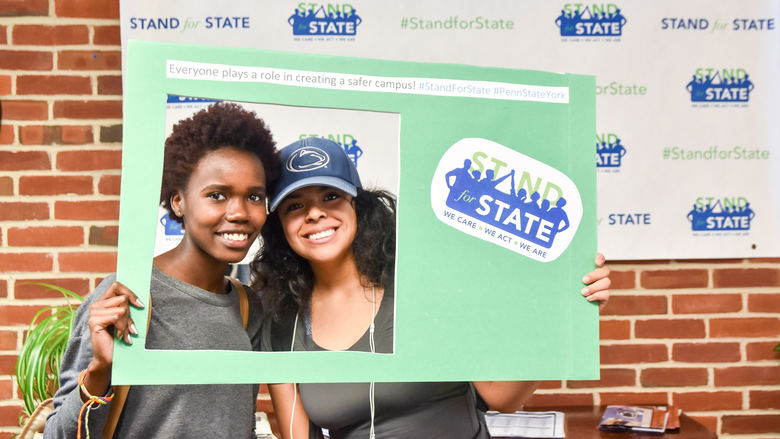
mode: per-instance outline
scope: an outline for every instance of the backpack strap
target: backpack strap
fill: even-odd
[[[234,288],[237,292],[239,296],[240,313],[244,329],[246,329],[248,325],[249,313],[249,308],[248,297],[245,289],[241,282],[236,279],[232,277],[226,277],[232,284]]]
[[[129,393],[131,385],[119,385],[114,387],[114,397],[111,403],[107,420],[103,432],[103,439],[112,439]],[[226,277],[231,283],[238,294],[239,300],[239,309],[244,329],[248,327],[249,309],[248,297],[244,287],[239,281],[232,277]],[[147,320],[146,334],[148,335],[149,327],[151,321],[152,301],[151,293],[148,300],[149,301]]]

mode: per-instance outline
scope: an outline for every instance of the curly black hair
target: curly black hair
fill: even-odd
[[[257,289],[263,292],[263,302],[265,311],[278,321],[284,315],[304,308],[310,300],[315,281],[313,272],[307,260],[295,253],[286,240],[277,210],[269,215],[261,231],[263,242],[262,248],[250,265]],[[358,271],[367,283],[382,286],[386,291],[392,289],[394,285],[396,234],[396,198],[388,192],[380,190],[365,190],[357,188],[357,194],[353,200],[357,221],[357,230],[352,246],[352,250]]]
[[[183,219],[173,214],[171,199],[177,192],[185,190],[189,178],[200,159],[209,152],[228,146],[255,154],[260,160],[264,168],[266,179],[266,187],[271,187],[279,176],[281,168],[280,158],[271,133],[264,121],[257,116],[255,112],[246,110],[236,103],[218,102],[188,118],[177,123],[173,128],[172,134],[166,139],[160,200],[161,205],[170,212],[169,216],[181,224]]]

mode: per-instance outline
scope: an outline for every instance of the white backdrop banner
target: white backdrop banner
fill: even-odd
[[[318,2],[235,0],[230,2],[125,0],[121,1],[121,27],[123,51],[129,39],[269,49],[285,51],[424,62],[439,62],[589,74],[597,76],[597,131],[593,144],[581,146],[594,149],[598,174],[598,211],[582,213],[599,217],[599,249],[611,259],[652,259],[780,257],[780,122],[780,2],[756,0],[620,1],[609,3],[557,3],[544,0],[469,2],[368,1]],[[320,133],[324,128],[307,126],[303,118],[300,127],[291,128],[288,137],[273,130],[280,146],[305,133]],[[354,133],[359,127],[339,127],[338,131]]]

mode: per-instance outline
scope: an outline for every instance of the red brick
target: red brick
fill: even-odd
[[[55,202],[55,219],[82,220],[117,220],[119,213],[119,201],[108,200],[110,201],[59,201]]]
[[[748,310],[752,312],[765,313],[780,313],[780,294],[748,294]]]
[[[30,25],[16,24],[13,29],[12,40],[15,45],[58,45],[89,44],[89,31],[86,25],[62,25],[56,26]]]
[[[627,320],[600,320],[599,325],[599,335],[601,340],[624,340],[630,338],[630,330],[631,322]]]
[[[640,382],[643,387],[666,387],[695,386],[706,385],[708,381],[708,373],[706,368],[648,368],[641,371],[640,376]]]
[[[0,16],[44,16],[49,14],[49,4],[48,0],[25,0],[21,1],[17,0],[0,0]]]
[[[693,319],[657,319],[651,320],[635,321],[635,338],[703,338],[705,335],[705,326],[703,320]]]
[[[0,196],[7,196],[14,195],[14,185],[12,177],[0,177]]]
[[[7,26],[1,25],[0,26],[0,44],[7,44]],[[8,0],[0,0],[0,10],[4,10],[2,4],[4,3],[1,3]]]
[[[593,395],[589,393],[587,394],[534,394],[529,401],[524,404],[525,407],[550,407],[573,406],[581,406],[583,405],[590,406],[594,404]]]
[[[4,120],[44,120],[48,119],[48,103],[41,101],[29,101],[9,100],[5,99],[0,102],[2,106],[2,115]],[[0,51],[0,60],[2,60],[2,51]]]
[[[0,406],[0,425],[7,426],[16,426],[19,422],[19,416],[22,411],[22,405],[9,405],[7,406]],[[0,372],[4,374],[15,374],[13,366],[9,371],[5,371],[8,364],[15,364],[16,357],[13,357],[13,363],[9,360],[0,362],[4,366]]]
[[[98,76],[98,94],[103,95],[122,95],[122,83],[121,76]]]
[[[31,279],[17,280],[14,285],[14,295],[16,299],[58,299],[63,297],[61,293],[35,283],[45,283],[64,288],[74,292],[84,297],[90,291],[89,280],[84,278],[39,278]]]
[[[739,343],[675,343],[672,348],[672,360],[677,362],[694,363],[733,362],[738,362],[741,358]]]
[[[0,331],[0,350],[17,350],[18,346],[18,333],[15,331],[2,330],[4,331]]]
[[[49,145],[55,143],[58,139],[60,135],[59,131],[59,127],[35,125],[21,126],[19,132],[19,140],[22,145]]]
[[[746,356],[748,361],[775,360],[780,360],[780,351],[774,351],[775,347],[778,343],[774,341],[769,342],[758,342],[748,343],[746,346]]]
[[[722,415],[722,419],[721,433],[739,434],[780,433],[780,414],[770,414],[764,415],[758,414],[756,415]]]
[[[112,45],[119,46],[121,42],[120,37],[120,26],[116,25],[110,25],[108,26],[95,26],[94,31],[93,44],[98,45]]]
[[[26,220],[39,219],[49,219],[49,209],[48,204],[36,202],[35,203],[15,202],[0,202],[0,221]]]
[[[121,119],[122,115],[122,101],[59,101],[54,103],[54,118],[77,119]]]
[[[52,70],[53,66],[53,54],[50,52],[42,51],[20,50],[0,50],[0,69],[9,70],[33,70],[37,71]]]
[[[636,280],[635,282],[636,274],[634,271],[621,271],[611,270],[610,273],[611,284],[610,289],[614,290],[623,289],[632,289],[636,287]]]
[[[632,296],[612,295],[607,305],[601,312],[602,315],[636,315],[659,314],[667,314],[667,298],[663,296]]]
[[[61,137],[62,143],[70,145],[75,144],[84,144],[93,143],[94,138],[93,137],[92,127],[88,126],[61,126],[62,132]]]
[[[102,245],[117,246],[118,242],[118,226],[91,226],[89,232],[89,245]]]
[[[690,415],[692,419],[706,427],[710,432],[716,432],[718,427],[718,416],[706,416]]]
[[[45,271],[51,271],[53,267],[53,259],[51,254],[45,253],[0,253],[0,272],[22,272]]]
[[[600,393],[600,405],[666,405],[669,403],[666,392],[639,393],[619,392],[609,392],[605,393]]]
[[[672,299],[672,309],[674,314],[704,314],[734,312],[742,310],[742,296],[738,294],[700,294],[698,295],[692,294],[690,295],[674,295]]]
[[[735,268],[725,269],[715,269],[713,275],[713,283],[715,288],[742,287],[780,286],[780,270],[771,268]]]
[[[68,194],[87,195],[93,193],[93,184],[91,176],[69,176],[58,175],[54,176],[21,176],[19,182],[19,191],[20,195],[57,195]]]
[[[575,380],[567,381],[567,388],[583,388],[606,387],[636,386],[636,372],[632,369],[601,369],[600,380]]]
[[[92,94],[91,81],[89,77],[79,76],[51,75],[25,75],[17,77],[17,95],[23,95],[27,94],[38,95],[77,94]]]
[[[0,125],[0,143],[5,145],[14,143],[15,138],[14,127],[11,125]],[[4,109],[4,106],[0,102],[0,109]]]
[[[755,317],[753,318],[719,318],[710,320],[710,337],[773,337],[780,334],[780,318],[772,317],[763,318]]]
[[[65,51],[60,51],[58,55],[58,68],[62,70],[121,70],[121,51],[85,50],[67,50]]]
[[[116,252],[75,252],[73,253],[60,253],[58,259],[60,270],[62,272],[112,272],[116,271]]]
[[[8,297],[8,295],[7,290],[8,292],[7,281],[4,279],[0,279],[0,298],[4,298]]]
[[[762,385],[776,385],[780,384],[780,368],[776,364],[771,366],[747,366],[723,368],[716,368],[714,372],[714,383],[716,387],[735,386]]]
[[[22,325],[29,326],[31,323],[33,318],[39,311],[48,305],[5,305],[0,308],[0,325]],[[38,320],[44,317],[42,314]],[[44,314],[47,316],[50,314]]]
[[[7,75],[0,75],[0,96],[4,96],[11,95],[11,90],[12,86],[11,77]],[[2,34],[3,30],[0,26],[0,34]]]
[[[749,393],[749,405],[751,409],[780,409],[780,390],[751,390]]]
[[[630,345],[600,345],[601,364],[625,364],[650,363],[668,361],[667,346],[660,344],[634,344]]]
[[[60,226],[56,227],[45,227],[9,228],[8,233],[8,244],[12,246],[22,247],[31,246],[78,246],[84,243],[84,228],[77,226]]]
[[[19,152],[5,151],[0,151],[0,170],[10,171],[23,170],[46,170],[51,169],[51,165],[48,154],[43,151],[23,151]]]
[[[91,0],[55,0],[55,12],[58,17],[95,18],[119,19],[119,1]]]
[[[119,195],[120,191],[121,175],[102,175],[98,183],[98,189],[101,194],[110,195]]]
[[[0,400],[9,400],[14,398],[13,387],[13,382],[10,378],[6,379],[0,380]]]
[[[92,170],[121,169],[121,151],[117,150],[84,150],[80,151],[62,151],[57,154],[57,169],[64,171],[85,171]]]
[[[683,288],[708,287],[708,272],[704,269],[680,269],[678,270],[643,270],[640,275],[640,283],[643,288],[654,289]]]
[[[732,391],[722,391],[718,392],[697,392],[673,393],[673,404],[684,411],[706,411],[729,410],[742,410],[742,392]]]
[[[558,389],[562,388],[562,381],[558,380],[548,380],[544,381],[541,381],[538,388],[541,389]]]

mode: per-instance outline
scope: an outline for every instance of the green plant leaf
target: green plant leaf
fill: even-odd
[[[46,307],[37,312],[33,318],[29,328],[17,362],[16,373],[18,386],[24,400],[24,410],[23,419],[27,418],[41,401],[52,397],[59,385],[58,376],[60,364],[66,348],[77,307],[84,299],[74,292],[61,287],[46,283],[33,282],[25,284],[42,286],[48,290],[58,291],[68,300],[67,304]]]

